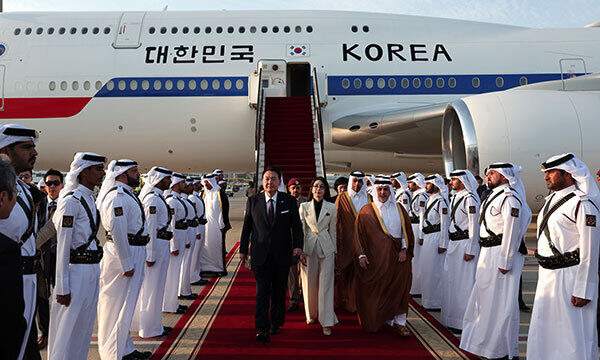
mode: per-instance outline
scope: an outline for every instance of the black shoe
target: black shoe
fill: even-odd
[[[228,275],[228,272],[226,271],[221,271],[223,272],[219,272],[215,275],[218,277],[224,277]]]
[[[519,308],[521,312],[525,312],[527,313],[531,312],[531,308],[524,303],[523,304],[519,304]]]
[[[175,313],[178,314],[184,314],[188,309],[188,307],[184,305],[179,305],[179,306]]]
[[[441,308],[425,308],[426,311],[431,312],[441,312]]]
[[[276,335],[280,334],[280,327],[273,326],[273,328],[272,326],[269,332],[272,335]]]
[[[206,285],[210,282],[208,280],[202,279],[201,280],[191,283],[191,285]]]
[[[287,310],[287,312],[295,312],[299,310],[299,305],[296,303],[291,303]]]
[[[462,334],[462,330],[456,328],[450,327],[448,327],[448,329],[451,333],[456,334]]]
[[[163,327],[163,332],[160,336],[160,337],[167,336],[173,329],[172,327],[164,326]]]
[[[138,359],[148,359],[152,356],[152,352],[147,351],[143,352],[141,352],[137,350],[135,350],[132,354]]]
[[[186,295],[182,295],[178,296],[178,299],[183,300],[194,300],[198,298],[198,296],[199,295],[191,293],[193,294]]]
[[[409,295],[413,298],[421,298],[421,294],[411,294]]]
[[[256,340],[260,342],[266,343],[270,341],[269,333],[265,330],[262,330],[258,332],[256,336]]]

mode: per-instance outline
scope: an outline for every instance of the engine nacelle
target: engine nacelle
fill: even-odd
[[[534,212],[541,207],[548,192],[540,167],[541,163],[551,156],[563,153],[572,152],[585,161],[593,175],[600,167],[600,91],[564,91],[519,89],[471,96],[454,102],[448,106],[443,117],[442,130],[442,145],[444,164],[447,174],[454,169],[466,168],[479,175],[489,163],[500,161],[508,161],[524,167],[521,176],[526,186],[528,203]]]

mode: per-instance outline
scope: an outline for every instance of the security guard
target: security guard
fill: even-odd
[[[151,352],[140,352],[136,350],[130,335],[130,329],[144,275],[146,255],[146,246],[149,241],[143,205],[133,193],[133,189],[139,185],[140,177],[136,161],[123,159],[118,161],[114,160],[109,164],[107,173],[98,196],[97,204],[103,219],[102,223],[107,233],[107,239],[104,256],[101,262],[100,291],[98,306],[98,348],[102,360],[126,359],[146,359],[151,356]]]
[[[412,260],[412,270],[413,274],[410,294],[414,296],[420,296],[422,292],[420,265],[420,256],[421,252],[423,235],[421,231],[420,223],[420,219],[424,214],[426,210],[426,204],[429,196],[425,188],[425,177],[420,173],[414,173],[407,180],[408,189],[412,192],[412,198],[410,202],[408,211],[415,240],[414,252],[414,256]]]
[[[202,242],[205,235],[205,225],[207,222],[205,214],[205,209],[204,202],[201,196],[200,191],[202,190],[201,177],[193,177],[193,191],[188,197],[194,204],[196,211],[198,223],[196,239],[197,242],[192,255],[192,262],[191,277],[192,285],[204,285],[208,284],[208,280],[202,279],[200,275],[201,270],[200,261],[200,252],[202,248]]]
[[[193,191],[193,180],[191,177],[187,177],[185,181],[185,187],[181,195],[185,207],[187,215],[186,219],[188,227],[187,230],[187,242],[185,247],[180,276],[179,287],[179,299],[194,300],[199,296],[196,294],[192,293],[191,282],[192,284],[191,275],[193,265],[192,256],[194,252],[198,235],[197,230],[199,224],[198,220],[197,211],[193,202],[189,198]]]
[[[100,262],[103,252],[97,237],[100,221],[100,215],[96,207],[93,191],[96,186],[100,186],[105,173],[104,168],[106,160],[104,156],[93,153],[80,152],[76,154],[66,177],[65,186],[61,192],[53,219],[57,234],[57,247],[56,284],[51,302],[48,354],[49,359],[86,359],[87,357],[94,325],[99,291]]]
[[[21,349],[19,359],[23,356],[34,317],[36,306],[36,291],[37,287],[36,274],[39,263],[39,255],[36,250],[35,236],[34,232],[37,227],[36,213],[33,200],[28,187],[23,181],[17,178],[17,203],[7,219],[0,220],[0,230],[3,234],[19,244],[21,248],[23,281],[23,295],[25,303],[24,317],[27,323],[27,328]],[[14,124],[0,125],[0,153],[8,156],[16,174],[33,169],[38,154],[35,148],[35,143],[39,140],[37,131]]]

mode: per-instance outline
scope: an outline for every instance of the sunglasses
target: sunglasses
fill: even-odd
[[[56,180],[54,181],[46,181],[45,184],[47,187],[54,186],[58,186],[62,183],[61,182],[60,180]]]
[[[31,175],[27,174],[22,174],[24,175],[19,175],[19,178],[22,179],[27,179],[31,178]]]

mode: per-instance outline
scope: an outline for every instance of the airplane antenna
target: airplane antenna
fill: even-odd
[[[165,5],[165,6],[162,11],[167,11],[168,7],[168,5]],[[1,1],[3,0],[0,0]]]

